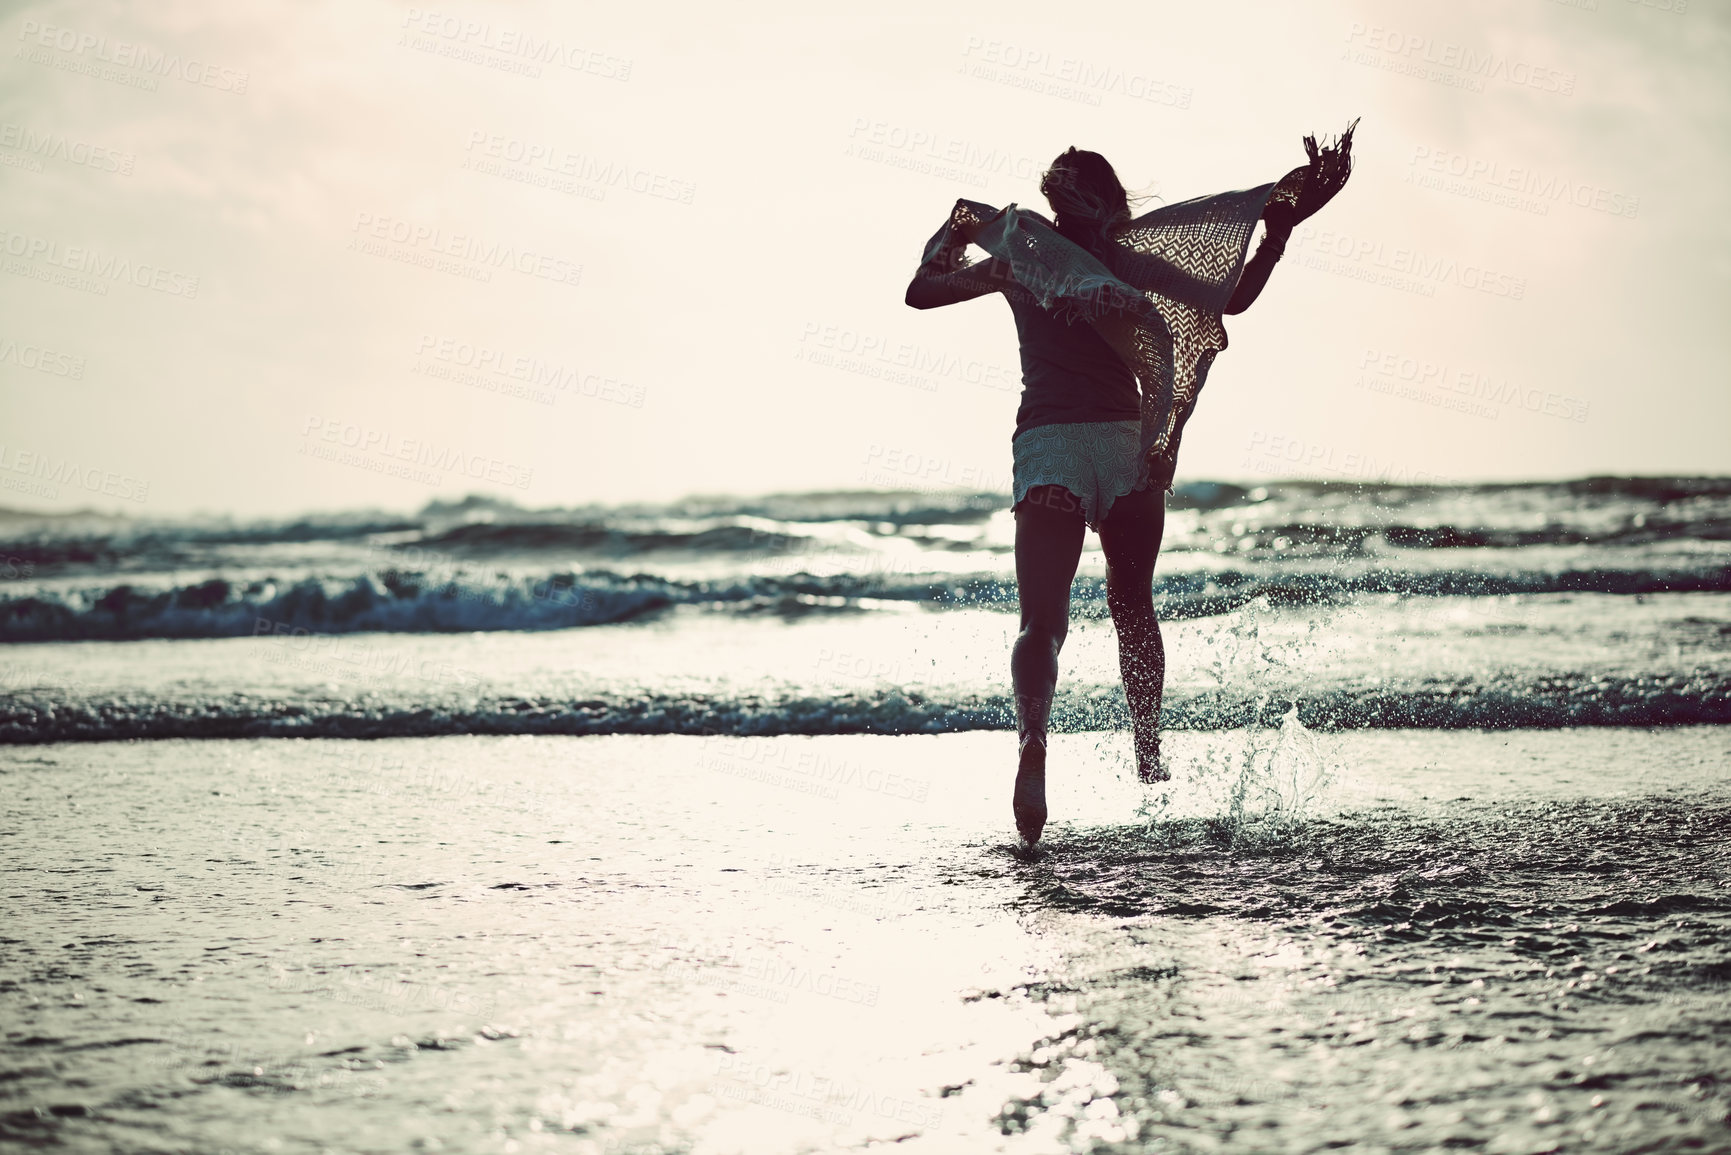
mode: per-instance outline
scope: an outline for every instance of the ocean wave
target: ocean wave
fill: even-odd
[[[336,634],[363,632],[430,633],[551,630],[616,623],[679,606],[786,615],[858,610],[869,599],[923,603],[938,607],[1014,609],[1015,586],[997,575],[866,574],[757,576],[711,581],[689,581],[601,570],[528,577],[431,578],[417,573],[390,570],[355,577],[238,581],[216,578],[193,584],[161,586],[131,583],[0,597],[0,642],[238,637],[289,632]],[[1274,606],[1345,603],[1363,594],[1432,597],[1568,593],[1640,594],[1731,591],[1731,568],[1697,563],[1632,569],[1584,568],[1542,572],[1415,571],[1378,568],[1302,570],[1276,566],[1158,575],[1155,585],[1159,614],[1170,621],[1228,613],[1260,598]],[[1084,615],[1104,613],[1105,582],[1081,577],[1073,586],[1073,600]]]
[[[594,521],[568,522],[470,523],[419,538],[411,548],[469,555],[492,553],[575,552],[618,556],[661,551],[782,553],[807,546],[810,536],[753,525],[723,524],[680,530],[665,526],[633,528]]]
[[[363,739],[468,734],[587,735],[620,734],[746,735],[905,734],[1014,729],[1013,705],[1008,695],[905,688],[815,695],[743,695],[654,692],[578,700],[508,696],[354,701],[342,698],[281,699],[249,694],[180,700],[88,697],[69,700],[40,688],[0,697],[0,744],[178,738],[326,737]],[[1301,724],[1312,729],[1484,729],[1731,724],[1731,675],[1698,669],[1688,673],[1610,676],[1582,672],[1523,678],[1424,680],[1405,685],[1345,686],[1304,696],[1172,690],[1163,706],[1164,729],[1218,730],[1276,724],[1293,707]],[[1126,728],[1130,723],[1122,692],[1117,686],[1076,686],[1061,690],[1052,712],[1053,728],[1062,732]]]
[[[545,630],[622,621],[674,603],[682,593],[673,582],[590,574],[580,581],[556,575],[545,580],[451,580],[425,584],[415,575],[391,572],[352,578],[238,582],[215,578],[196,584],[157,588],[128,584],[85,590],[50,592],[0,599],[0,640],[13,641],[236,637],[289,632],[336,633],[375,632],[434,633],[499,630]]]
[[[1009,507],[1007,494],[912,486],[904,489],[796,493],[753,497],[696,497],[663,504],[526,509],[504,500],[473,497],[457,502],[434,501],[412,515],[367,511],[310,514],[287,519],[192,518],[136,521],[92,514],[32,515],[0,509],[0,556],[41,576],[111,571],[143,572],[231,565],[287,546],[371,552],[382,565],[393,554],[435,553],[451,559],[558,555],[594,558],[776,555],[837,548],[841,534],[852,548],[891,538],[935,549],[1009,550],[1009,537],[989,524]],[[1168,525],[1166,553],[1201,550],[1348,557],[1381,551],[1511,549],[1532,546],[1644,546],[1690,540],[1731,541],[1731,478],[1590,478],[1577,481],[1507,485],[1407,486],[1311,481],[1273,481],[1254,487],[1199,481],[1181,485],[1167,499],[1168,509],[1185,514]]]
[[[276,522],[233,523],[223,520],[135,523],[119,518],[100,518],[79,514],[22,518],[14,511],[0,510],[0,531],[8,535],[0,544],[0,552],[15,564],[25,564],[44,570],[66,567],[131,567],[139,565],[170,567],[216,547],[270,546],[315,543],[364,543],[380,536],[418,533],[423,525],[417,520],[373,514],[329,514]]]
[[[1516,549],[1538,546],[1644,546],[1679,541],[1731,541],[1731,518],[1651,518],[1630,519],[1618,525],[1602,527],[1556,524],[1527,529],[1466,527],[1446,523],[1365,525],[1293,522],[1251,527],[1231,535],[1234,549],[1292,554],[1298,552],[1343,556],[1365,554],[1380,549],[1409,550],[1452,549]],[[1205,549],[1216,539],[1217,528],[1204,524],[1192,540],[1180,542],[1180,548]]]

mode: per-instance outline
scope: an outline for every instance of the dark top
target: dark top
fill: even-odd
[[[1036,426],[1066,423],[1141,420],[1140,395],[1134,373],[1086,321],[1069,324],[1051,311],[1017,299],[1022,294],[1007,294],[1018,331],[1024,385],[1014,435]]]

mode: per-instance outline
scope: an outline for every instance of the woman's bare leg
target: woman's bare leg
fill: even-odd
[[[1169,776],[1160,756],[1159,726],[1165,669],[1163,640],[1153,606],[1152,591],[1153,571],[1163,535],[1164,493],[1153,488],[1116,498],[1101,527],[1100,535],[1107,564],[1107,602],[1118,634],[1121,672],[1132,719],[1140,780],[1157,782]]]
[[[1079,500],[1064,486],[1047,485],[1033,487],[1016,510],[1015,556],[1021,624],[1012,650],[1011,669],[1020,744],[1013,808],[1018,831],[1029,844],[1038,841],[1047,817],[1045,794],[1046,735],[1058,675],[1058,655],[1068,630],[1070,588],[1079,562],[1085,527]]]

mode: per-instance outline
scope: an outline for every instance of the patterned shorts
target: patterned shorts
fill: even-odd
[[[1061,485],[1077,498],[1087,527],[1097,531],[1116,498],[1147,487],[1149,481],[1139,454],[1141,423],[1137,420],[1042,425],[1027,429],[1013,439],[1013,506],[1019,506],[1033,486]]]

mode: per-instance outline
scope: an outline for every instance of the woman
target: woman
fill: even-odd
[[[1017,325],[1024,387],[1012,441],[1016,570],[1021,616],[1010,660],[1020,743],[1013,809],[1018,832],[1031,845],[1045,825],[1046,735],[1069,613],[1069,596],[1087,527],[1098,532],[1107,565],[1107,603],[1119,637],[1120,667],[1132,719],[1139,777],[1146,783],[1168,779],[1158,730],[1166,659],[1151,589],[1180,433],[1215,354],[1227,344],[1220,315],[1241,313],[1260,295],[1293,227],[1337,193],[1349,172],[1353,122],[1332,149],[1304,140],[1312,162],[1273,184],[1171,206],[1132,220],[1123,186],[1101,155],[1071,148],[1056,159],[1039,186],[1055,213],[1055,222],[1012,205],[1001,211],[963,199],[931,243],[906,295],[906,303],[921,310],[995,293],[1004,294]],[[1258,219],[1267,231],[1252,260],[1242,259]],[[992,254],[984,263],[965,263],[970,242]]]

